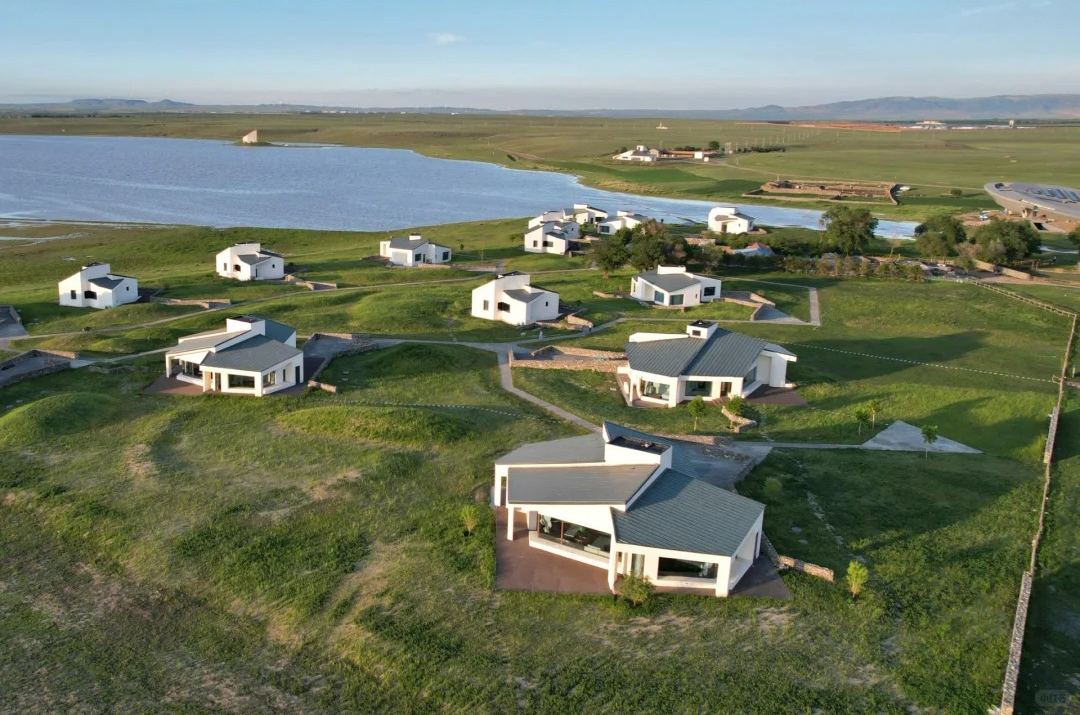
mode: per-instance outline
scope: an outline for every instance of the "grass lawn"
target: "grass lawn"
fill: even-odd
[[[730,710],[784,714],[802,711],[904,713],[915,707],[980,714],[996,696],[1011,606],[1002,595],[1021,565],[1031,517],[1016,512],[1038,495],[1033,469],[977,457],[958,478],[955,464],[899,455],[841,456],[840,471],[816,455],[766,463],[762,476],[782,478],[782,499],[768,511],[769,529],[784,551],[840,567],[847,556],[818,532],[800,493],[810,489],[845,542],[870,560],[872,579],[865,596],[853,603],[841,587],[798,574],[784,574],[795,598],[791,602],[670,596],[637,613],[607,598],[491,592],[493,523],[486,508],[473,535],[465,535],[459,512],[490,482],[492,459],[519,443],[575,434],[575,429],[498,389],[495,356],[461,347],[411,345],[340,359],[325,374],[344,391],[262,399],[140,397],[137,392],[161,371],[158,358],[145,358],[109,373],[62,372],[6,388],[0,410],[0,631],[0,673],[5,701],[28,713],[60,711],[73,701],[89,712],[492,712],[706,712],[722,700]],[[806,545],[794,543],[780,531],[786,524],[805,526]],[[932,614],[940,611],[961,636],[951,643]],[[434,402],[463,407],[409,407]]]
[[[1049,285],[1036,285],[1010,284],[1005,287],[1016,292],[1025,294],[1067,310],[1080,313],[1080,286],[1073,288]]]
[[[1049,379],[1059,368],[1067,332],[1067,320],[972,286],[940,283],[914,284],[880,281],[841,281],[799,277],[804,284],[818,286],[824,324],[820,327],[744,324],[733,329],[782,344],[800,357],[789,369],[788,377],[799,384],[811,407],[768,406],[756,408],[764,418],[764,434],[776,441],[859,443],[869,437],[860,431],[852,412],[872,399],[881,403],[880,421],[902,420],[918,425],[937,424],[941,435],[992,453],[1032,461],[1040,457],[1054,388]],[[517,369],[514,380],[520,387],[592,420],[615,419],[647,429],[688,431],[693,424],[685,406],[671,410],[628,408],[620,397],[612,376],[594,373]],[[683,332],[682,323],[626,323],[575,341],[574,346],[617,350],[632,332]],[[712,413],[699,426],[700,432],[723,431],[725,419]],[[761,430],[746,435],[761,440]]]

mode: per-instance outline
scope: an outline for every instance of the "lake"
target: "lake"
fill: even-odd
[[[0,135],[0,217],[67,220],[169,223],[220,226],[285,227],[336,230],[385,231],[415,226],[528,216],[582,202],[609,210],[626,209],[669,221],[705,221],[713,202],[657,198],[601,191],[582,186],[574,177],[555,173],[517,170],[486,163],[430,158],[408,150],[330,146],[242,147],[219,141],[160,138]],[[818,228],[819,211],[740,204],[740,209],[765,225]],[[882,220],[877,233],[891,237],[911,237],[915,223]]]

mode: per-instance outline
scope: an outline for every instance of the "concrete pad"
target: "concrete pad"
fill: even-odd
[[[920,428],[902,421],[898,420],[861,446],[865,449],[899,451],[927,451],[939,453],[956,453],[977,454],[981,451],[955,441],[939,436],[935,442],[929,445],[924,443]]]

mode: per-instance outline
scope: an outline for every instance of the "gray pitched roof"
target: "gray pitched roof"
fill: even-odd
[[[543,297],[549,294],[541,289],[536,292],[532,292],[522,289],[509,289],[502,292],[505,296],[513,300],[524,303],[529,303]]]
[[[281,342],[287,342],[291,337],[295,335],[295,329],[268,318],[259,315],[251,314],[238,317],[252,321],[264,321],[265,325],[264,330],[266,336],[274,340]]]
[[[764,505],[669,468],[659,476],[639,498],[624,512],[612,510],[615,540],[620,543],[698,553],[732,556],[764,509]]]
[[[238,255],[237,260],[250,265],[256,265],[270,260],[275,255],[250,254]]]
[[[233,338],[243,335],[248,331],[240,331],[226,332],[222,330],[218,330],[194,334],[186,337],[178,345],[168,350],[167,354],[176,354],[212,348]]]
[[[769,344],[765,341],[718,328],[709,339],[690,337],[627,343],[626,352],[629,366],[633,370],[673,377],[681,375],[693,375],[723,377],[742,377],[751,369],[760,353]]]
[[[649,434],[607,421],[603,425],[606,433],[611,440],[621,437],[664,445],[674,450],[672,454],[672,467],[678,471],[694,476],[698,476],[698,471],[688,449],[677,441]]]
[[[389,240],[389,247],[395,249],[414,250],[428,243],[426,239],[421,238],[399,237],[391,237]]]
[[[567,438],[537,443],[526,444],[495,460],[496,465],[535,464],[567,464],[597,462],[604,462],[604,439],[598,434],[593,433],[585,436]]]
[[[658,467],[648,464],[633,465],[577,465],[561,467],[510,467],[508,474],[508,501],[515,503],[528,503],[575,504],[594,503],[625,504]]]
[[[643,280],[658,288],[665,291],[672,292],[680,291],[693,286],[699,284],[698,279],[692,274],[679,273],[661,274],[654,271],[637,274],[636,278]]]
[[[122,283],[124,279],[122,278],[105,277],[101,278],[88,279],[88,283],[97,287],[110,290],[116,287]]]
[[[214,368],[231,370],[262,371],[273,367],[284,361],[301,354],[302,351],[262,335],[248,339],[207,356],[201,363],[202,368]]]

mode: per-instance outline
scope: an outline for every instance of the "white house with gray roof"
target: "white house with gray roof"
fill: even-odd
[[[218,276],[244,281],[257,280],[281,280],[284,276],[284,258],[279,254],[264,248],[257,242],[237,243],[217,253],[215,261]]]
[[[303,383],[303,354],[296,346],[296,333],[294,329],[272,320],[254,315],[229,317],[223,328],[182,337],[176,346],[166,352],[166,374],[180,381],[201,386],[203,391],[263,396]]]
[[[631,574],[647,577],[660,588],[694,589],[705,595],[727,596],[760,554],[764,505],[704,481],[686,446],[605,421],[602,433],[525,445],[495,461],[494,506],[508,510],[506,539],[513,540],[516,515],[523,514],[528,526],[528,546],[607,571],[608,586],[615,592],[619,578]]]
[[[58,282],[59,304],[63,306],[76,307],[87,307],[101,309],[110,308],[137,301],[139,296],[137,278],[112,273],[109,263],[92,262],[82,267],[79,272]]]
[[[632,229],[650,219],[647,216],[630,211],[622,210],[617,210],[615,217],[606,217],[596,222],[597,232],[602,235],[613,235],[623,228]]]
[[[423,264],[438,264],[451,262],[452,252],[449,247],[433,243],[425,239],[418,233],[414,233],[406,237],[394,237],[381,241],[379,255],[387,259],[391,264],[406,267],[412,267]]]
[[[657,306],[676,307],[690,307],[710,302],[721,297],[721,279],[690,273],[682,266],[658,266],[656,269],[633,276],[631,280],[631,298]]]
[[[671,407],[699,396],[706,400],[719,400],[735,396],[747,397],[762,386],[787,387],[786,371],[788,363],[796,361],[796,356],[779,345],[719,328],[714,321],[698,320],[689,324],[685,333],[635,333],[630,335],[626,348],[627,363],[617,369],[620,387],[625,399],[632,404],[637,401]]]
[[[500,275],[472,291],[471,316],[491,320],[498,320],[517,326],[529,325],[541,321],[556,320],[559,315],[559,295],[555,292],[531,285],[530,275],[511,272]]]

